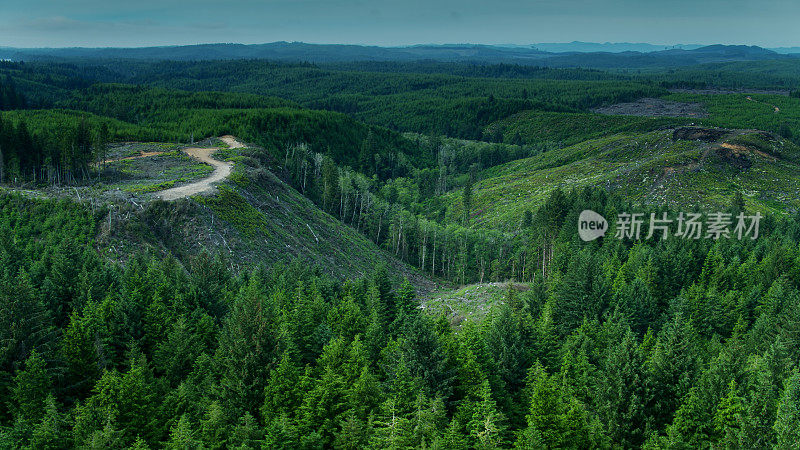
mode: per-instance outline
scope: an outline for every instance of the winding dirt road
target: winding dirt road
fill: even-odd
[[[189,148],[182,150],[188,155],[202,162],[213,166],[214,170],[209,177],[200,180],[189,184],[164,190],[154,194],[155,196],[167,201],[174,200],[202,193],[212,191],[214,183],[224,180],[230,175],[233,164],[230,162],[221,161],[214,159],[211,155],[220,148],[215,147],[213,148]],[[226,135],[219,138],[230,148],[243,148],[245,145],[236,140],[233,136]]]

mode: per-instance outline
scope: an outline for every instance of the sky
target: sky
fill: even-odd
[[[775,47],[800,45],[800,2],[793,0],[373,0],[126,0],[0,0],[0,47],[130,47],[208,43],[265,43],[279,41],[300,41],[312,43],[343,43],[387,46],[454,43],[511,44],[523,45],[540,42],[643,42],[666,45],[683,44],[742,44]]]

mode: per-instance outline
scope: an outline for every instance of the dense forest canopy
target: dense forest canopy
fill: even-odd
[[[2,439],[35,447],[83,445],[141,446],[335,446],[346,443],[383,448],[391,446],[488,447],[511,445],[561,447],[685,445],[691,447],[742,443],[747,447],[792,442],[797,424],[797,312],[800,307],[800,229],[796,220],[766,221],[759,240],[681,241],[631,243],[612,239],[588,247],[573,238],[571,218],[587,206],[602,212],[626,207],[603,193],[588,191],[551,199],[549,208],[534,219],[557,227],[548,278],[537,277],[526,292],[510,287],[502,305],[479,324],[469,322],[457,327],[421,312],[410,284],[392,286],[385,272],[339,285],[299,265],[235,274],[219,259],[204,256],[184,267],[174,259],[142,254],[123,266],[99,259],[90,242],[102,214],[68,202],[32,201],[11,194],[2,197],[2,301],[11,314],[3,314],[2,395],[9,406],[2,418]]]

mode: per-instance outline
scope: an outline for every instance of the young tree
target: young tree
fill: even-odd
[[[202,448],[202,442],[197,438],[195,425],[191,423],[186,415],[182,415],[179,421],[173,428],[170,433],[169,439],[164,446],[167,449],[183,450],[184,449],[195,449]]]
[[[800,371],[795,369],[785,383],[785,387],[779,403],[774,428],[777,438],[776,447],[780,449],[796,449],[800,440]]]
[[[249,411],[256,411],[263,401],[263,393],[269,372],[276,360],[277,332],[272,301],[265,289],[259,276],[253,276],[237,296],[221,330],[216,356],[221,374],[220,385],[226,404],[226,410],[235,418]]]
[[[718,406],[714,417],[715,429],[719,436],[719,444],[727,448],[735,448],[740,446],[742,441],[741,430],[745,412],[743,404],[743,398],[738,395],[738,387],[734,379],[730,381],[727,395],[723,398]]]
[[[506,430],[505,417],[498,411],[496,403],[492,398],[492,393],[488,381],[484,380],[481,386],[479,394],[480,399],[476,406],[468,427],[473,444],[475,449],[493,449],[504,446],[506,439]]]
[[[32,424],[38,422],[46,414],[47,400],[52,387],[51,379],[46,369],[46,364],[42,356],[34,350],[26,360],[24,369],[19,371],[14,379],[13,402],[10,406],[16,419]]]

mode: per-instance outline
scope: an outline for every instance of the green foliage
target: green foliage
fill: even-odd
[[[229,223],[236,229],[245,236],[249,238],[262,237],[269,238],[268,229],[268,225],[264,216],[248,202],[236,191],[226,186],[219,187],[217,195],[210,197],[204,197],[200,199],[200,202],[208,207],[223,220]]]
[[[5,110],[25,109],[27,105],[27,102],[24,96],[19,92],[17,90],[13,79],[7,74],[0,82],[0,111]]]
[[[544,280],[539,266],[531,266],[538,279],[525,290],[510,282],[495,292],[499,306],[485,313],[481,322],[466,321],[453,328],[445,317],[433,321],[411,282],[393,285],[387,267],[364,279],[336,283],[297,264],[230,274],[223,261],[206,256],[182,267],[176,259],[136,255],[124,265],[95,258],[93,244],[94,216],[75,204],[2,196],[0,259],[4,263],[3,283],[8,304],[41,318],[45,322],[0,316],[14,330],[0,375],[9,404],[0,424],[3,442],[50,448],[69,446],[197,447],[222,448],[238,446],[417,447],[594,447],[660,445],[700,447],[779,445],[792,441],[792,398],[797,350],[793,345],[798,327],[797,223],[781,219],[765,220],[763,236],[758,241],[642,243],[609,240],[588,246],[568,236],[575,212],[590,206],[602,212],[626,206],[618,197],[589,192],[555,194],[530,222],[554,227],[548,238],[555,252]],[[705,322],[701,301],[724,288],[733,296],[745,291],[752,300],[726,303],[741,318],[728,325],[725,313]],[[681,254],[694,254],[701,260],[673,267]],[[778,269],[785,276],[770,283]],[[636,299],[648,298],[644,309]]]
[[[774,427],[777,435],[777,448],[785,449],[796,448],[798,443],[797,438],[800,434],[800,401],[800,377],[797,370],[794,370],[790,378],[786,380],[785,388],[778,407],[777,416]]]

